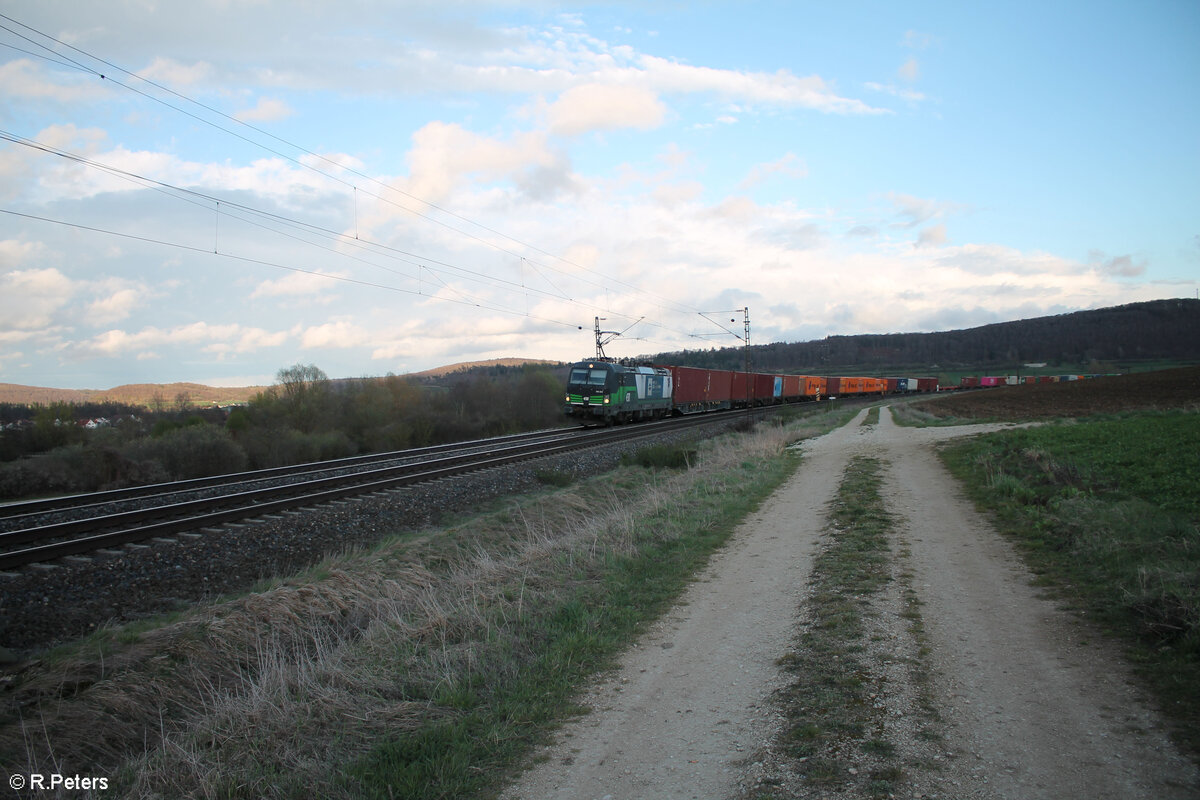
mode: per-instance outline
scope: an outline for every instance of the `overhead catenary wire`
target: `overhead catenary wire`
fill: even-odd
[[[438,271],[431,264],[503,290],[519,289],[526,294],[532,293],[554,299],[565,299],[565,295],[555,286],[557,294],[499,277],[468,269],[454,264],[356,237],[307,222],[233,201],[224,200],[212,194],[174,185],[120,168],[0,129],[0,139],[56,156],[106,173],[214,212],[213,253],[219,251],[221,215],[250,224],[309,246],[319,247],[343,257],[401,276],[412,278],[411,274],[397,271],[386,266],[301,237],[264,223],[269,222],[325,237],[346,246],[375,254],[413,266],[423,267],[433,275]],[[438,281],[442,286],[468,300],[469,304],[506,313],[513,313],[502,306],[467,295],[451,287],[444,281]],[[598,311],[620,315],[614,311],[577,300],[569,300],[574,304]],[[73,223],[37,215],[21,215],[41,220],[69,225]],[[79,225],[81,229],[120,234],[90,226]],[[148,241],[163,243],[152,237],[144,237]],[[521,315],[536,318],[527,311]]]
[[[596,271],[449,210],[316,152],[262,129],[78,47],[0,13],[0,17],[56,44],[122,73],[231,122],[395,193],[408,198],[468,224],[593,275],[599,275]],[[168,107],[189,117],[339,183],[356,192],[361,188],[353,183],[303,161],[134,87],[33,40],[7,26],[0,25],[3,29],[57,56],[64,58],[79,69]],[[516,252],[379,195],[364,190],[364,194],[515,257],[524,257]],[[607,275],[601,275],[604,279],[674,307],[677,312],[698,314],[698,310]],[[540,264],[544,268],[557,272],[562,272],[548,264]],[[526,259],[531,266],[538,266],[533,259]],[[585,281],[599,288],[608,288],[603,285]]]
[[[602,290],[608,295],[614,284],[656,300],[661,310],[671,309],[674,313],[699,314],[697,310],[606,274],[594,270],[480,223],[377,179],[372,176],[280,137],[102,58],[27,25],[1,13],[0,17],[53,43],[110,68],[107,73],[33,39],[0,23],[1,28],[49,54],[41,55],[22,48],[13,48],[65,67],[78,69],[164,106],[215,129],[351,189],[353,210],[354,242],[360,241],[358,206],[358,192],[478,242],[497,251],[522,259],[554,292],[550,292],[521,284],[526,294],[526,309],[522,316],[536,318],[528,310],[528,293],[535,293],[627,319],[634,319],[632,314],[611,307],[611,301],[603,308],[576,299],[557,285],[545,272],[564,274],[563,270],[516,252],[498,243],[451,225],[419,210],[415,210],[376,193],[364,190],[358,185],[326,170],[319,169],[310,162],[295,157],[138,88],[112,77],[113,71],[122,73],[205,111],[334,167],[339,171],[359,177],[389,192],[398,194],[483,231],[571,266],[590,275],[598,276],[607,283],[598,283],[574,273],[569,274],[572,279]],[[436,271],[429,264],[435,264],[491,285],[512,283],[492,274],[488,275],[440,260],[418,255],[377,243],[366,242],[372,252],[382,251],[390,257],[418,267],[418,282],[422,264],[433,276]],[[343,242],[350,238],[343,234],[314,226],[308,223],[237,204],[244,213],[282,222],[286,225],[317,231],[326,236],[333,236]],[[214,254],[220,247],[220,215],[230,216],[230,205],[223,206],[223,200],[208,196],[214,207]],[[654,320],[647,320],[643,316],[633,322],[681,335],[694,337],[697,335]],[[507,309],[473,299],[466,304],[512,313]],[[355,258],[354,260],[397,274],[402,274],[369,260]],[[267,228],[298,241],[304,240],[271,228]],[[262,227],[261,223],[241,217],[242,221]],[[174,187],[169,188],[176,192],[190,191]],[[443,287],[450,289],[449,285],[439,280]],[[84,160],[90,167],[95,162]],[[322,245],[306,242],[314,247]],[[416,263],[407,258],[419,259]],[[68,224],[59,220],[48,220]]]
[[[414,290],[319,271],[226,252],[215,252],[196,246],[81,224],[0,208],[0,213],[12,216],[135,241],[178,249],[184,251],[270,267],[402,294],[419,295]],[[542,321],[570,328],[579,328],[576,323],[542,317],[534,317]],[[436,299],[473,307],[488,308],[481,303],[442,297]],[[501,307],[490,307],[489,310],[505,313],[515,313]]]

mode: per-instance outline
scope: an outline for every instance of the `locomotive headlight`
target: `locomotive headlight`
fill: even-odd
[[[603,399],[603,403],[605,404],[609,404],[611,399],[609,395],[604,395]]]

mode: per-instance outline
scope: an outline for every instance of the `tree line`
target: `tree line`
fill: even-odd
[[[333,380],[313,364],[299,364],[279,370],[276,383],[246,404],[228,409],[140,409],[119,404],[92,404],[87,408],[59,402],[45,406],[3,409],[5,419],[26,423],[0,431],[0,498],[11,499],[57,493],[85,492],[316,461],[507,434],[562,424],[561,395],[566,371],[541,365],[466,371],[429,380],[406,376]],[[110,423],[92,430],[79,425],[81,419],[104,416]]]
[[[1083,366],[1099,362],[1162,360],[1190,361],[1200,359],[1200,300],[1176,299],[1140,303],[936,333],[899,333],[835,336],[804,342],[757,345],[750,348],[751,371],[842,374],[847,370],[881,371],[913,367],[948,370],[1042,362],[1073,372]],[[743,370],[746,353],[741,347],[659,354],[651,359],[657,362],[729,370]]]

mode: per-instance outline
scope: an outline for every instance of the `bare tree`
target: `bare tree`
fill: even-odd
[[[328,376],[315,365],[296,364],[291,367],[280,369],[276,377],[282,388],[282,400],[298,429],[307,433],[315,428],[322,415],[327,411],[328,389]]]

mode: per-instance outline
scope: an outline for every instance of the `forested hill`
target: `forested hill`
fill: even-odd
[[[943,370],[1044,362],[1052,366],[1074,367],[1103,362],[1113,363],[1159,360],[1200,361],[1200,300],[1176,299],[1138,303],[937,333],[903,333],[837,336],[806,342],[751,346],[752,371],[834,370],[855,367],[864,368],[937,367]],[[663,363],[741,370],[745,354],[741,347],[659,354],[651,359]]]

